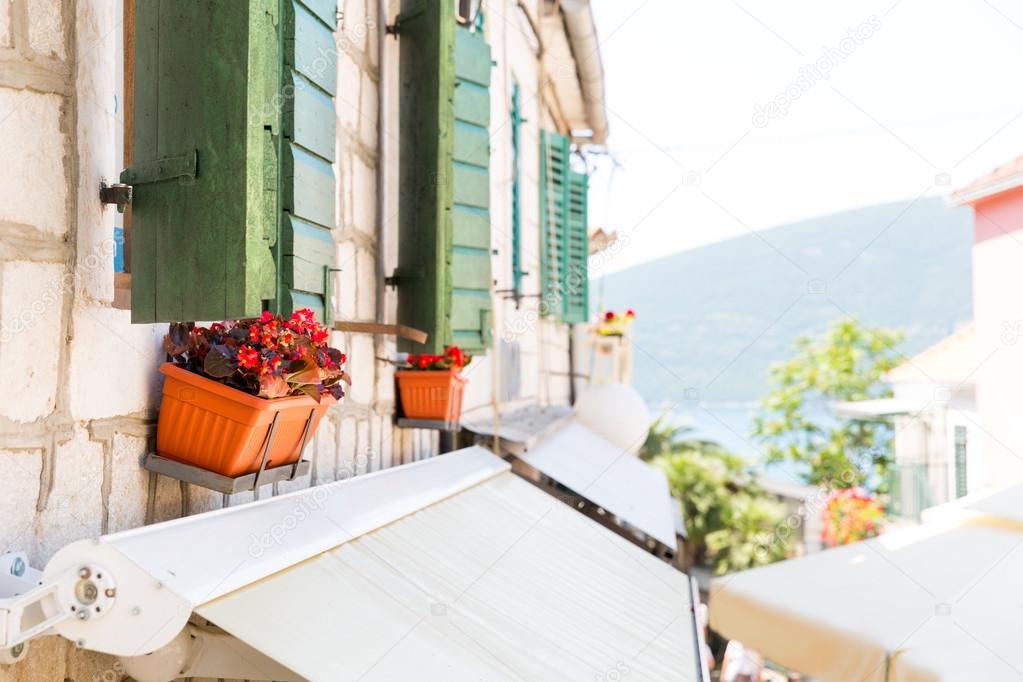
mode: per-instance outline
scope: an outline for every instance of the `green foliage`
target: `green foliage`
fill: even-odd
[[[639,452],[639,457],[645,461],[650,461],[660,455],[664,455],[681,449],[696,450],[732,457],[718,443],[708,440],[686,437],[692,431],[690,427],[669,423],[665,415],[660,415],[651,426],[647,438]]]
[[[689,538],[686,544],[685,569],[697,564],[711,565],[717,575],[777,561],[787,556],[790,545],[790,534],[785,524],[785,508],[757,488],[743,461],[712,442],[680,438],[686,430],[664,424],[660,419],[654,426],[643,451],[666,474],[673,495],[681,501]]]
[[[899,364],[900,354],[894,349],[903,337],[896,331],[867,329],[850,319],[842,319],[835,322],[820,339],[801,337],[795,342],[793,358],[772,367],[770,375],[771,390],[761,404],[761,412],[754,420],[753,435],[763,444],[768,463],[788,461],[806,465],[805,478],[809,483],[838,488],[882,482],[891,459],[891,428],[886,422],[843,419],[833,415],[821,418],[822,409],[835,401],[853,401],[888,397],[891,393],[881,380],[883,373]]]

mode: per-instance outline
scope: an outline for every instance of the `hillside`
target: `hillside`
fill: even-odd
[[[881,205],[833,214],[746,235],[652,261],[593,282],[591,304],[614,310],[635,308],[635,385],[649,401],[683,401],[686,388],[696,388],[701,401],[743,401],[755,399],[764,394],[769,364],[785,358],[797,335],[820,332],[830,321],[847,314],[868,325],[900,329],[907,335],[902,351],[910,355],[937,341],[971,319],[970,259],[972,214],[969,209],[948,207],[940,198]]]

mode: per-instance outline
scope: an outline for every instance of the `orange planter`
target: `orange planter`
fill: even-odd
[[[310,413],[314,413],[309,433],[309,439],[327,408],[336,401],[332,396],[324,396],[319,403],[306,395],[268,400],[244,392],[199,375],[170,363],[164,363],[159,370],[166,376],[157,434],[157,455],[228,476],[236,477],[255,472],[259,469],[270,428],[275,416],[280,414],[265,468],[270,468],[293,463],[299,459],[303,433]]]
[[[408,370],[395,372],[398,385],[403,417],[411,419],[438,420],[455,423],[460,419],[464,387],[468,380],[453,371],[417,371]]]

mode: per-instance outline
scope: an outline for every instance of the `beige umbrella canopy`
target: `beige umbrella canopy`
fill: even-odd
[[[893,531],[874,539],[715,579],[710,590],[710,626],[726,637],[739,640],[775,662],[825,681],[888,682],[1023,680],[1023,484],[1016,484],[987,495],[967,498],[931,510],[921,526]]]

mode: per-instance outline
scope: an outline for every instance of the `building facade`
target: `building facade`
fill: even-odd
[[[144,125],[189,135],[192,113],[147,104],[152,64],[138,51],[152,44],[153,29],[179,36],[184,63],[159,61],[163,81],[177,68],[203,77],[202,60],[217,51],[172,26],[181,17],[153,17],[150,0],[11,0],[0,3],[0,289],[0,470],[5,481],[1,551],[23,551],[40,567],[61,547],[73,541],[272,495],[269,488],[230,497],[145,472],[139,461],[153,446],[161,389],[162,339],[168,319],[201,319],[215,288],[245,281],[237,311],[311,306],[329,322],[395,325],[411,321],[422,289],[402,271],[410,230],[437,229],[410,218],[404,167],[420,157],[422,140],[402,131],[411,103],[408,44],[415,39],[416,2],[344,0],[335,9],[320,2],[278,4],[275,20],[295,22],[296,42],[279,45],[290,77],[307,79],[280,99],[286,117],[278,153],[291,156],[276,172],[292,225],[267,252],[278,261],[271,280],[261,281],[252,269],[264,244],[244,243],[246,257],[228,261],[226,284],[187,277],[187,261],[205,274],[208,255],[183,238],[154,255],[146,252],[148,182],[166,183],[166,169],[139,168],[146,154]],[[438,27],[488,49],[492,62],[466,61],[455,42],[454,121],[432,127],[433,135],[468,129],[477,110],[460,111],[459,97],[473,90],[489,108],[476,123],[485,156],[454,160],[450,177],[426,175],[422,186],[443,186],[453,193],[451,209],[485,216],[480,242],[450,245],[453,261],[411,276],[455,278],[426,330],[435,346],[456,341],[474,350],[465,409],[497,411],[515,401],[564,405],[585,382],[586,277],[585,161],[575,152],[606,137],[599,53],[588,3],[488,1],[481,16],[473,2],[442,4]],[[417,348],[392,334],[367,333],[350,324],[332,338],[347,354],[352,383],[346,399],[328,412],[307,449],[311,472],[273,492],[303,488],[436,455],[437,431],[397,428],[392,357]],[[0,670],[0,680],[121,679],[112,659],[79,651],[58,637],[36,642],[27,660]],[[189,192],[204,191],[217,161],[199,150],[197,164],[174,179],[182,199],[167,210],[223,215],[238,197],[212,194],[192,203]],[[134,162],[137,203],[124,214],[100,200],[100,186],[116,183]],[[474,340],[463,331],[459,292],[482,300]],[[466,254],[476,258],[470,287],[458,280],[458,259]],[[304,64],[300,52],[325,34],[331,42]],[[247,147],[241,162],[247,174],[267,173]],[[483,176],[480,206],[460,194]],[[213,4],[189,1],[177,6],[201,13]],[[324,177],[299,175],[314,166],[330,174]],[[466,163],[476,175],[470,182],[459,174]],[[224,166],[224,184],[241,168]],[[193,225],[220,229],[200,216]],[[250,73],[248,97],[259,87]],[[189,220],[174,226],[188,236]]]

